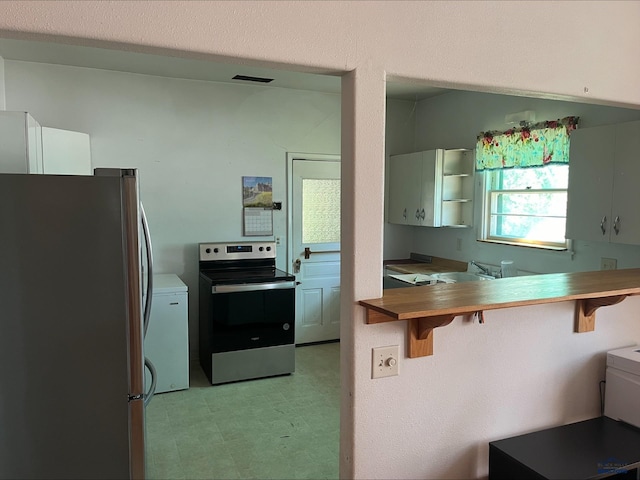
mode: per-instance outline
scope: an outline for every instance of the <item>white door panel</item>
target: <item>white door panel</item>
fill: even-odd
[[[291,227],[292,255],[292,269],[299,283],[296,289],[296,345],[338,339],[340,327],[339,303],[340,291],[340,163],[336,161],[320,160],[294,160],[292,162],[292,223]],[[305,255],[305,249],[309,250],[311,254]]]

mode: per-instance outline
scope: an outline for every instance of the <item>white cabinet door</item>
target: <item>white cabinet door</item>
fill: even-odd
[[[571,133],[567,221],[567,238],[591,241],[608,242],[611,229],[613,225],[612,211],[613,178],[616,125],[605,126],[576,130]]]
[[[470,226],[472,222],[473,209],[473,152],[461,149],[452,150],[437,149],[427,151],[390,156],[389,198],[388,219],[389,223],[434,227],[447,226]],[[449,162],[445,173],[445,159],[448,155]],[[445,201],[444,196],[448,196]]]
[[[640,121],[616,125],[615,161],[615,166],[613,183],[612,220],[610,231],[610,238],[611,242],[627,244],[640,244],[640,217],[637,212],[640,205],[640,190],[638,183],[640,176]]]
[[[389,198],[388,219],[389,223],[403,224],[408,225],[419,225],[420,221],[422,166],[423,151],[409,154],[395,155],[390,157],[389,180]]]

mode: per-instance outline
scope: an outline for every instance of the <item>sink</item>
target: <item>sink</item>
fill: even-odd
[[[482,274],[478,274],[466,272],[447,272],[445,273],[421,274],[395,274],[387,275],[390,277],[412,285],[427,285],[439,283],[454,283],[470,281],[493,280],[494,277]]]
[[[416,285],[424,285],[433,284],[437,283],[437,279],[433,278],[435,275],[417,274],[390,274],[389,277],[396,279],[409,284]]]
[[[467,272],[449,272],[445,273],[436,273],[431,275],[431,277],[443,282],[454,283],[470,281],[493,280],[494,277],[487,275],[483,274],[479,274]]]

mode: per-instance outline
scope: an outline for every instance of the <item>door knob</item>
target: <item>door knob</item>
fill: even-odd
[[[293,273],[299,273],[300,271],[301,261],[298,257],[293,263]]]

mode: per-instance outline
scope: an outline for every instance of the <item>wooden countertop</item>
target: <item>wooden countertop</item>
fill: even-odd
[[[455,316],[477,314],[482,322],[482,312],[487,310],[576,300],[576,332],[592,331],[595,327],[595,312],[599,307],[620,302],[627,296],[640,294],[640,268],[619,270],[547,274],[451,284],[442,284],[385,290],[382,298],[363,300],[358,303],[367,309],[367,324],[406,320],[410,322],[409,357],[431,355],[433,328],[449,324]]]
[[[404,262],[400,260],[385,263],[385,268],[402,274],[412,274],[410,273],[420,274],[441,273],[458,271],[463,272],[467,270],[467,263],[458,261],[435,257],[431,257],[432,259],[431,263],[411,261]]]

